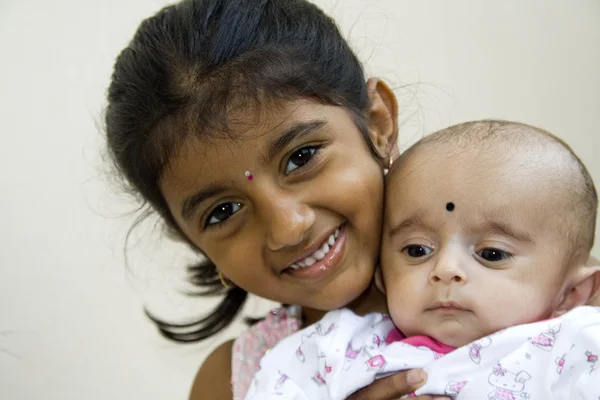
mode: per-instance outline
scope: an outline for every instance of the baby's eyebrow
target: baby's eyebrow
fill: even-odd
[[[267,153],[263,158],[267,165],[272,159],[290,143],[295,140],[299,140],[305,137],[315,133],[328,123],[324,120],[314,120],[312,121],[305,121],[295,124],[270,143]]]
[[[510,237],[521,242],[530,243],[535,243],[532,235],[524,231],[520,231],[509,224],[502,221],[490,220],[483,223],[479,229],[481,231],[487,231],[499,234],[500,235]]]
[[[431,223],[430,223],[424,218],[419,214],[415,214],[403,220],[398,224],[389,230],[389,237],[392,237],[402,232],[402,231],[417,227],[430,231],[435,231],[435,229]]]

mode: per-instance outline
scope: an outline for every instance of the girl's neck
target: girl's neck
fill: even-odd
[[[357,298],[344,307],[349,309],[358,315],[363,315],[374,312],[388,313],[385,295],[379,291],[373,281],[366,290]],[[303,308],[303,321],[304,327],[315,323],[321,319],[325,315],[326,311],[319,310],[308,308]]]

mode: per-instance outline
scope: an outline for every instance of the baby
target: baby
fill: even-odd
[[[600,309],[584,306],[600,284],[600,269],[586,265],[594,239],[597,202],[596,189],[585,167],[565,143],[545,131],[515,122],[483,121],[461,124],[427,136],[404,153],[388,172],[379,285],[386,292],[390,316],[375,314],[359,317],[347,310],[330,311],[320,322],[282,341],[264,357],[247,398],[308,399],[342,399],[374,380],[403,369],[425,368],[430,379],[416,394],[448,395],[461,399],[600,399]]]

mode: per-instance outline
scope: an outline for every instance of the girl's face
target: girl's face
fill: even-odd
[[[372,278],[379,251],[383,197],[383,177],[381,163],[374,159],[358,129],[345,109],[321,104],[310,100],[295,100],[257,119],[243,118],[232,125],[234,136],[189,141],[171,162],[162,179],[161,188],[172,213],[183,231],[217,266],[224,275],[240,287],[259,296],[281,302],[325,310],[338,308],[351,302],[367,288]],[[377,135],[386,134],[384,128],[371,124],[373,139],[378,143]]]

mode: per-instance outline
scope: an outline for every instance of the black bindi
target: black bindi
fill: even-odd
[[[446,205],[446,210],[450,212],[452,212],[455,208],[455,204],[452,202],[448,202]]]

